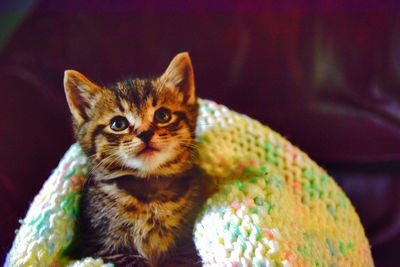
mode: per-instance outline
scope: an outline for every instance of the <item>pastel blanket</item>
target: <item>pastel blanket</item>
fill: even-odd
[[[357,214],[349,200],[331,177],[305,154],[280,135],[264,125],[244,115],[239,114],[211,101],[199,100],[200,106],[197,131],[197,138],[199,146],[198,166],[211,176],[220,189],[208,199],[199,215],[194,228],[193,236],[198,252],[202,259],[204,266],[336,266],[373,266],[369,244]],[[73,144],[33,201],[17,232],[15,240],[6,260],[5,266],[113,266],[99,259],[87,258],[76,261],[69,260],[67,252],[73,238],[82,187],[89,169],[86,158],[78,144]]]

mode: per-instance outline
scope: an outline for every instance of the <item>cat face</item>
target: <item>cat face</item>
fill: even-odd
[[[123,175],[134,175],[138,177],[162,176],[178,174],[190,168],[192,164],[195,144],[194,135],[198,109],[195,93],[193,69],[188,53],[181,53],[174,58],[165,72],[161,77],[150,80],[137,79],[120,82],[110,87],[101,87],[93,83],[76,71],[69,70],[65,72],[64,85],[68,103],[71,110],[75,136],[89,158],[94,172],[97,179],[109,179]]]

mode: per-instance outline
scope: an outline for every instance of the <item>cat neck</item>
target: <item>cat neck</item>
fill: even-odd
[[[143,203],[149,203],[153,201],[161,201],[159,202],[171,201],[175,202],[181,197],[195,184],[196,174],[196,170],[193,169],[173,176],[153,176],[145,178],[138,177],[131,175],[126,175],[107,180],[93,181],[97,183],[105,185],[115,185],[117,188],[134,197]]]

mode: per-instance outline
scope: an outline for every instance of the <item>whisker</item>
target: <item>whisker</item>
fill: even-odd
[[[105,164],[104,169],[107,169],[118,160],[120,160],[120,159],[119,155],[115,155],[117,156],[106,165]]]
[[[125,146],[122,148],[127,149],[132,149],[136,148],[141,144],[136,144],[134,145]]]
[[[196,125],[203,125],[201,126],[208,125],[216,125],[221,123],[219,122],[205,122],[201,123],[197,122]]]
[[[117,155],[118,155],[119,151],[114,151],[114,153],[112,153],[100,161],[96,166],[91,169],[90,173],[94,173],[96,171],[101,167],[102,167],[103,164],[111,158]]]

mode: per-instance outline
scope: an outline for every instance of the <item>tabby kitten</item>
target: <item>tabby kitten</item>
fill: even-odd
[[[121,266],[164,265],[166,260],[174,256],[178,258],[189,251],[188,260],[197,258],[191,240],[194,220],[200,206],[201,198],[201,185],[193,166],[195,151],[195,131],[198,107],[195,91],[193,68],[188,53],[181,53],[174,58],[163,75],[159,78],[146,80],[142,79],[127,80],[110,87],[101,87],[90,81],[77,71],[69,70],[65,71],[64,84],[66,96],[72,115],[73,127],[76,138],[88,157],[92,168],[81,199],[80,232],[81,244],[78,248],[79,256],[97,256]]]

